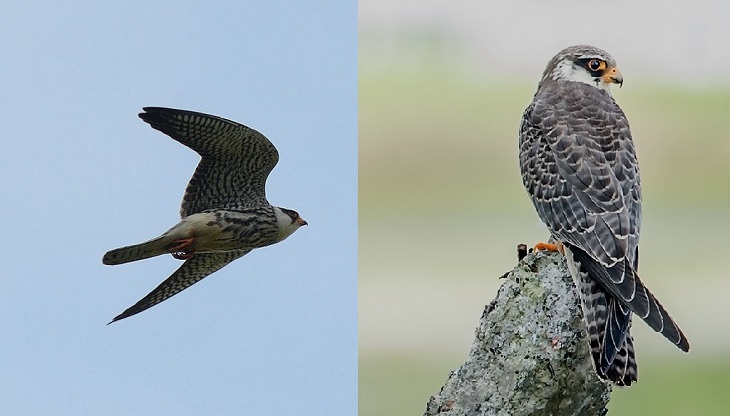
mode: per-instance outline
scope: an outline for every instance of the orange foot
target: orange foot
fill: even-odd
[[[557,251],[561,253],[562,254],[564,254],[564,249],[563,244],[558,242],[557,244],[539,242],[534,246],[533,251],[533,252],[542,251]]]
[[[181,260],[186,260],[192,257],[194,253],[194,250],[189,250],[188,247],[190,247],[194,241],[193,238],[188,238],[172,241],[177,245],[172,246],[168,249],[171,253],[174,258]]]

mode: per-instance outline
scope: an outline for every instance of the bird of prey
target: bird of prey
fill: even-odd
[[[262,133],[241,124],[215,116],[190,111],[166,108],[146,107],[139,117],[150,126],[195,151],[202,157],[185,191],[180,212],[180,222],[160,236],[146,242],[109,251],[103,257],[103,263],[109,265],[122,264],[168,253],[184,262],[171,276],[138,302],[114,318],[110,323],[135,315],[173,296],[254,249],[281,242],[306,223],[296,211],[270,205],[265,196],[265,184],[267,177],[278,161],[278,151]]]
[[[547,226],[556,244],[548,249],[559,249],[565,256],[581,300],[595,370],[599,377],[621,386],[631,385],[638,377],[632,337],[629,332],[633,313],[685,352],[689,350],[688,340],[660,303],[641,281],[638,274],[638,253],[641,218],[641,191],[638,165],[628,121],[610,93],[610,84],[623,84],[623,78],[614,60],[606,51],[590,46],[569,46],[549,60],[532,102],[524,112],[520,128],[519,157],[523,182],[540,218]]]

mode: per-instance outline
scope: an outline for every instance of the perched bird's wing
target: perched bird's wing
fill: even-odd
[[[207,253],[197,253],[192,257],[184,262],[175,272],[151,292],[135,304],[113,319],[110,323],[126,318],[141,312],[173,296],[201,280],[212,273],[220,269],[236,259],[241,257],[252,250],[240,250],[238,251]]]
[[[238,123],[219,117],[190,111],[155,107],[146,107],[139,117],[151,126],[197,152],[202,158],[186,189],[181,208],[182,217],[209,209],[223,209],[240,210],[266,204],[265,185],[267,177],[278,161],[278,152],[271,142],[262,134],[255,130]]]
[[[571,247],[575,259],[583,265],[590,275],[594,278],[611,294],[620,302],[641,318],[653,329],[658,332],[685,352],[689,351],[690,346],[688,340],[679,327],[669,315],[666,310],[656,298],[644,285],[632,266],[624,263],[622,267],[604,267],[583,250]],[[628,277],[622,282],[617,283],[615,277],[623,274],[630,276],[625,272],[629,269],[633,271],[632,277]],[[631,297],[626,297],[628,292],[626,285],[630,285]]]
[[[558,88],[537,95],[534,102],[526,111],[521,131],[521,160],[523,179],[541,218],[556,238],[580,248],[605,266],[610,267],[628,260],[632,264],[638,241],[641,215],[639,171],[628,123],[623,113],[611,98],[601,91],[588,85],[573,83],[568,91]],[[627,276],[617,276],[616,284],[620,284]],[[596,106],[595,102],[606,102],[605,107]]]
[[[520,159],[523,181],[540,217],[554,237],[570,247],[576,260],[581,263],[606,291],[644,320],[654,329],[685,351],[689,349],[688,341],[664,309],[640,281],[636,272],[638,260],[638,238],[641,219],[641,204],[639,172],[628,123],[622,111],[608,94],[587,84],[575,83],[568,88],[561,88],[561,83],[553,83],[538,91],[533,102],[525,111],[520,136]]]

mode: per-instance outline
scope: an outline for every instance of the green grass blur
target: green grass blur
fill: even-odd
[[[640,381],[633,387],[622,389],[614,389],[609,406],[609,415],[637,416],[642,415],[698,415],[717,416],[726,415],[730,404],[727,378],[730,368],[726,360],[719,365],[714,359],[691,362],[677,360],[670,363],[649,359],[640,361]],[[447,360],[442,357],[416,356],[405,354],[384,354],[360,358],[360,386],[359,415],[422,415],[430,395],[436,394],[449,376],[449,372],[456,369],[463,357],[451,357]]]
[[[524,79],[478,72],[439,56],[403,63],[368,65],[373,59],[361,52],[359,96],[360,131],[359,142],[360,416],[421,415],[429,398],[466,357],[482,307],[492,299],[500,282],[496,278],[516,264],[515,246],[520,242],[533,243],[546,237],[521,184],[517,162],[517,133],[522,112],[532,99],[539,77]],[[727,215],[730,205],[730,88],[702,88],[654,83],[650,78],[623,73],[627,82],[613,94],[629,118],[641,166],[644,207],[642,238],[642,276],[686,332],[693,346],[689,355],[682,354],[636,319],[633,332],[636,339],[640,378],[638,385],[613,393],[609,415],[725,415],[730,404],[730,361],[727,295],[730,284],[724,250],[730,223]]]

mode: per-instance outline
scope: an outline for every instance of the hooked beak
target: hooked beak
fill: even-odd
[[[607,71],[602,77],[603,82],[608,84],[613,83],[617,83],[621,87],[623,83],[623,77],[619,70],[615,66]]]
[[[295,222],[300,226],[305,226],[309,224],[305,221],[305,220],[300,217],[295,220]]]

